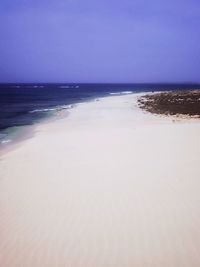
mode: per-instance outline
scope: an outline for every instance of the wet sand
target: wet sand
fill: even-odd
[[[7,267],[138,267],[195,267],[200,266],[200,178],[199,162],[200,148],[200,123],[196,120],[180,121],[174,124],[170,117],[158,117],[143,111],[137,107],[137,95],[129,95],[103,98],[98,101],[83,103],[72,109],[69,116],[54,122],[41,124],[36,127],[35,134],[32,138],[21,143],[14,149],[1,156],[0,192],[0,266]]]

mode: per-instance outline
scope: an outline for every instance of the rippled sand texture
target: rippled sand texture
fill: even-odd
[[[170,119],[162,118],[143,113],[135,106],[136,100],[136,95],[106,97],[99,101],[80,104],[72,110],[70,116],[52,123],[38,125],[36,136],[25,141],[17,148],[4,155],[0,162],[1,168],[0,191],[0,266],[5,267],[200,267],[200,168],[200,123],[191,121],[173,123]]]

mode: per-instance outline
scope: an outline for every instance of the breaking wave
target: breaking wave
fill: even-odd
[[[65,109],[69,109],[73,108],[73,105],[64,105],[62,106],[51,108],[35,109],[31,111],[28,112],[30,113],[45,112],[54,111],[59,111]]]
[[[123,91],[121,92],[112,92],[108,94],[111,95],[120,95],[127,94],[131,94],[134,92],[130,91]]]

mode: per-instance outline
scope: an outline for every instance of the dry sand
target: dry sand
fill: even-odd
[[[103,98],[98,101],[79,104],[73,109],[68,117],[51,123],[38,125],[36,134],[33,138],[26,140],[13,150],[7,153],[1,158],[0,197],[0,267],[200,267],[200,143],[200,123],[196,121],[180,121],[175,123],[169,118],[164,118],[145,113],[136,107],[136,95],[127,95]]]

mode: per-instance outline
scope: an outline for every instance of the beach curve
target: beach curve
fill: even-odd
[[[37,267],[69,267],[119,267],[123,266],[158,267],[195,267],[200,265],[200,257],[198,251],[200,244],[200,219],[199,215],[200,209],[200,172],[198,166],[199,162],[200,144],[199,138],[200,130],[200,123],[192,120],[174,123],[172,119],[145,113],[137,105],[137,94],[106,97],[95,101],[79,104],[71,110],[68,117],[49,123],[39,124],[32,138],[23,142],[15,149],[5,154],[0,161],[1,166],[0,193],[0,265],[6,267],[32,266]]]

